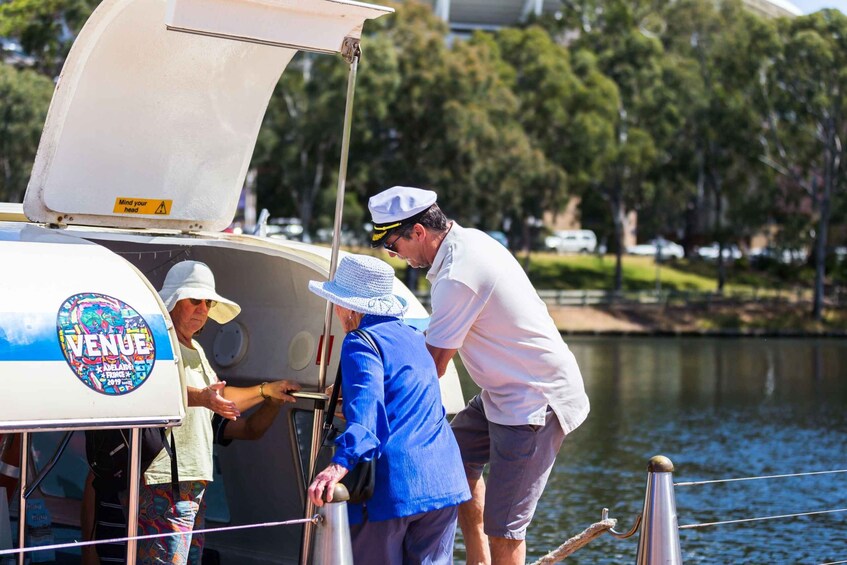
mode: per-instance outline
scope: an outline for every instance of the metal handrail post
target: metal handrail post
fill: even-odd
[[[641,523],[641,532],[638,545],[636,565],[682,565],[680,542],[673,484],[673,465],[670,459],[661,455],[652,457],[648,463],[648,477]]]
[[[352,127],[352,112],[358,64],[361,55],[359,39],[347,37],[340,52],[349,65],[345,112],[342,133],[341,155],[337,188],[333,235],[330,261],[329,280],[334,277],[337,266],[340,242],[340,233],[343,210],[349,150],[350,135]],[[333,308],[332,304],[328,302],[325,311],[324,328],[320,361],[318,391],[324,391],[329,358]],[[313,477],[322,434],[322,421],[325,413],[321,407],[314,411],[308,481]],[[306,565],[309,561],[314,524],[308,523],[304,527],[301,560],[301,565]],[[307,496],[306,502],[305,517],[313,516],[315,510],[314,506]]]
[[[138,428],[132,427],[130,433],[130,455],[129,478],[129,493],[127,515],[127,537],[133,537],[138,535],[138,522],[140,479],[140,432]],[[129,565],[135,565],[137,554],[137,539],[129,539],[127,542],[127,550],[126,563]]]
[[[21,437],[21,455],[19,493],[18,538],[18,547],[22,550],[25,546],[26,516],[26,509],[27,505],[26,492],[28,476],[29,456],[29,432],[22,432]],[[25,561],[25,553],[18,553],[18,565],[24,565]]]

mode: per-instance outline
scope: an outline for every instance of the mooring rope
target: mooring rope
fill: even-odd
[[[561,561],[599,536],[615,527],[617,520],[609,518],[593,524],[579,534],[569,539],[557,548],[531,564],[533,565],[549,565]]]
[[[710,526],[738,523],[759,521],[806,516],[843,512],[847,511],[847,507],[838,509],[800,513],[750,518],[712,522],[708,523],[690,524],[677,526],[679,530]]]
[[[8,550],[0,550],[0,556],[11,555],[31,552],[73,548],[101,544],[121,543],[131,540],[137,540],[152,539],[173,536],[184,535],[189,532],[169,532],[165,533],[123,537],[100,540],[80,541],[58,544],[34,546]],[[190,534],[200,534],[248,529],[313,523],[317,524],[322,519],[319,515],[315,515],[311,518],[296,519],[283,521],[249,524],[192,530]]]
[[[837,470],[799,473],[748,477],[714,480],[697,481],[674,483],[674,487],[690,486],[720,483],[770,479],[796,477],[816,475],[847,473],[847,469],[843,470]]]

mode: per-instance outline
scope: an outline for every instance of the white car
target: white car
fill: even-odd
[[[597,241],[596,234],[591,230],[560,230],[545,239],[545,245],[548,249],[557,251],[559,253],[593,253],[597,247]]]
[[[646,243],[628,247],[626,249],[627,253],[634,255],[659,257],[660,259],[679,258],[684,258],[684,248],[678,244],[662,238],[656,238]]]
[[[714,242],[711,244],[698,248],[697,253],[700,258],[709,261],[716,261],[719,253],[719,244]],[[724,247],[722,256],[726,260],[736,260],[742,258],[742,253],[736,245],[729,245]]]

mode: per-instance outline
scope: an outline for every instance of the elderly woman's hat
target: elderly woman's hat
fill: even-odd
[[[186,299],[212,300],[216,302],[209,310],[209,317],[222,324],[229,322],[239,314],[241,309],[237,303],[223,297],[216,292],[214,275],[206,264],[196,261],[182,261],[172,266],[167,274],[162,288],[159,294],[169,313],[179,300]]]
[[[333,303],[360,313],[399,317],[408,309],[406,301],[393,293],[394,271],[387,263],[375,257],[360,255],[345,255],[339,263],[334,279],[326,282],[309,281],[309,290]]]

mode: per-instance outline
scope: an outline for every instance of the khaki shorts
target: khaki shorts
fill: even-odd
[[[487,421],[481,399],[477,396],[452,419],[451,426],[459,446],[467,478],[472,480],[479,479],[482,475],[485,464],[489,465],[484,513],[484,530],[487,536],[520,540],[525,538],[526,532],[565,436],[560,424],[552,410],[548,406],[545,425],[530,425],[506,426]]]

